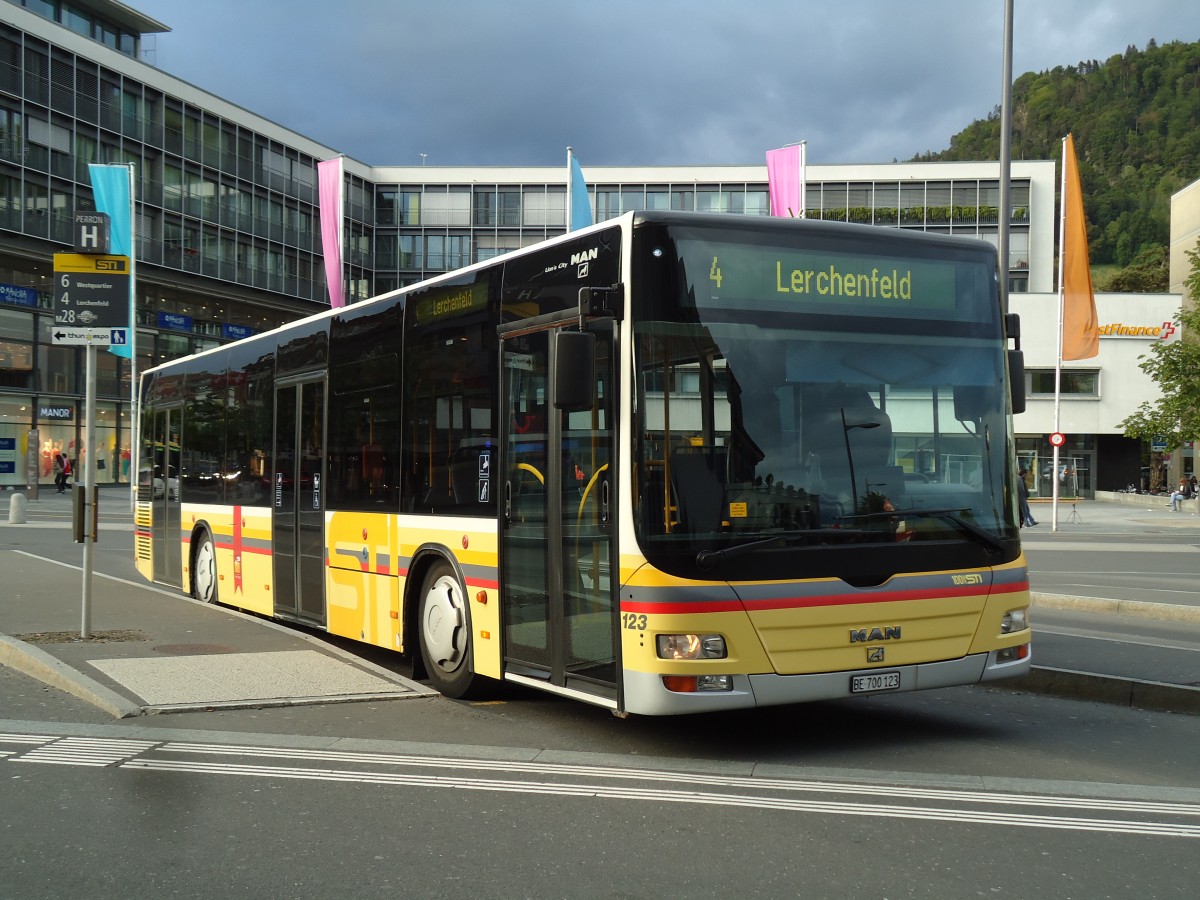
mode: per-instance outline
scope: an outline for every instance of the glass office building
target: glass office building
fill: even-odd
[[[0,303],[0,488],[25,485],[30,430],[36,428],[41,481],[51,483],[53,452],[81,456],[85,350],[53,342],[53,255],[72,251],[74,213],[94,209],[88,163],[133,164],[136,196],[137,369],[285,323],[328,306],[319,225],[316,164],[339,153],[145,63],[143,41],[168,27],[119,2],[92,0],[0,0]],[[344,160],[343,281],[349,303],[560,234],[566,226],[566,167],[397,167]],[[998,163],[809,165],[807,216],[998,239]],[[584,168],[596,221],[637,209],[677,209],[767,215],[766,163],[757,165]],[[1014,291],[1052,291],[1055,162],[1014,162],[1012,167],[1009,281]],[[103,351],[97,354],[97,434],[92,442],[101,483],[129,480],[130,364]]]

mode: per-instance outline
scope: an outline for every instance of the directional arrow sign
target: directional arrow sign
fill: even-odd
[[[127,343],[127,329],[61,327],[56,325],[52,333],[53,343],[59,345],[72,345],[109,346],[113,344]],[[113,340],[114,334],[125,339]]]

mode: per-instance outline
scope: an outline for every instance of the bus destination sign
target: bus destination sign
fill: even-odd
[[[985,288],[987,272],[984,264],[917,257],[901,258],[872,254],[699,240],[677,241],[699,307],[736,307],[764,310],[848,314],[962,318],[957,312],[973,319],[978,312],[959,309],[962,267],[978,269],[966,283]]]

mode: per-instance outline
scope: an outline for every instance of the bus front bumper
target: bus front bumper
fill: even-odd
[[[922,690],[995,681],[1028,675],[1031,665],[1031,654],[1014,661],[999,661],[995,650],[953,660],[895,667],[803,675],[756,674],[732,676],[732,690],[683,693],[666,690],[661,674],[625,672],[625,711],[633,714],[656,715],[685,714],[798,703]]]

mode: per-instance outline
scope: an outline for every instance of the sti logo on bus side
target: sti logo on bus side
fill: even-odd
[[[873,626],[868,632],[868,629],[854,629],[850,631],[850,644],[884,640],[901,640],[901,626],[886,626],[882,628]]]

